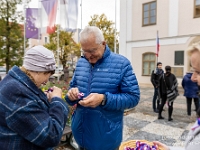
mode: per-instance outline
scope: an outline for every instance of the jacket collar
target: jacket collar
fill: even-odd
[[[28,76],[22,71],[21,70],[19,67],[15,66],[14,66],[9,70],[8,75],[9,75],[11,76],[23,84],[32,91],[36,94],[38,94],[38,88]]]

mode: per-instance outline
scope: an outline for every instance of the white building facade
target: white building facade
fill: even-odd
[[[120,42],[119,53],[125,56],[130,60],[136,74],[139,84],[151,84],[150,79],[151,72],[155,69],[157,60],[163,63],[163,70],[166,65],[172,66],[172,72],[177,76],[179,84],[180,85],[182,78],[186,72],[190,69],[189,62],[186,51],[189,45],[200,41],[200,0],[120,0]],[[157,31],[159,36],[160,49],[158,59],[156,56],[156,41]]]

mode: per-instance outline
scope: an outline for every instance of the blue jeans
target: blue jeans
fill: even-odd
[[[159,92],[158,88],[154,88],[154,93],[152,107],[153,105],[153,110],[159,109],[160,100],[159,97]],[[157,107],[156,105],[157,103]]]

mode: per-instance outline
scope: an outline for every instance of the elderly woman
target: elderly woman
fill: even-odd
[[[62,91],[57,87],[53,87],[51,92],[44,93],[40,88],[40,86],[47,83],[50,76],[54,73],[55,69],[55,59],[53,53],[49,50],[42,46],[35,46],[28,50],[25,55],[22,68],[15,66],[10,70],[5,78],[1,81],[0,88],[0,144],[1,149],[6,150],[10,149],[21,150],[49,150],[58,145],[65,127],[68,113],[68,108],[65,102],[61,99]]]
[[[187,137],[185,148],[185,150],[198,150],[200,146],[200,107],[197,111],[197,120],[194,125],[191,129]],[[194,45],[190,47],[189,46],[188,53],[190,57],[190,61],[194,71],[192,76],[191,79],[193,82],[197,82],[197,83],[200,87],[200,45],[198,44],[199,45]],[[154,144],[158,145],[158,146],[163,148],[163,150],[170,150],[170,148],[163,144],[159,142],[154,142]]]

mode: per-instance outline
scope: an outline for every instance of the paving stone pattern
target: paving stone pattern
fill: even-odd
[[[124,120],[123,141],[136,140],[144,139],[150,141],[158,140],[170,146],[175,146],[184,147],[184,143],[187,135],[191,127],[194,123],[196,118],[196,114],[194,110],[193,112],[191,117],[187,116],[186,105],[186,100],[184,96],[183,97],[183,92],[184,91],[180,90],[180,94],[174,102],[174,109],[172,118],[175,120],[171,121],[168,121],[168,109],[165,105],[165,111],[162,112],[162,116],[166,119],[162,120],[157,120],[158,114],[153,112],[152,105],[152,101],[154,89],[151,87],[140,87],[141,95],[139,105],[134,108],[135,109],[128,111],[124,117]],[[192,108],[193,111],[194,109],[194,105],[193,103]]]

